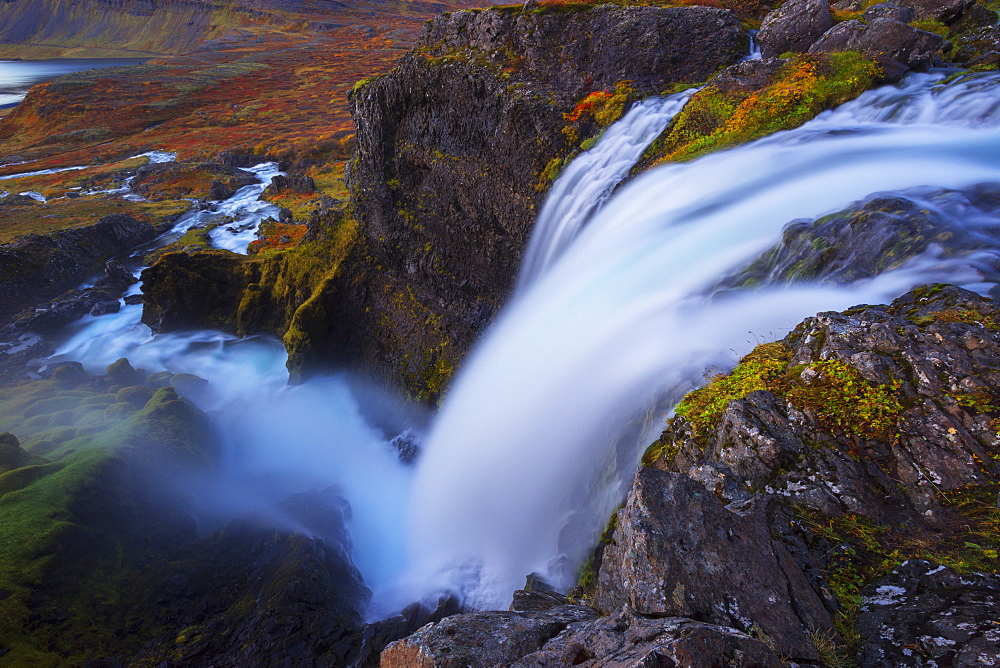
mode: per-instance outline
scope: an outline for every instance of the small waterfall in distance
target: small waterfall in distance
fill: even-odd
[[[658,167],[619,191],[565,249],[566,236],[539,223],[536,257],[560,257],[526,289],[521,290],[465,364],[433,426],[413,482],[408,519],[410,567],[392,596],[404,603],[439,589],[461,590],[472,605],[504,609],[528,572],[539,571],[566,587],[577,563],[559,566],[560,535],[582,498],[598,499],[584,543],[591,544],[616,503],[622,498],[639,455],[615,475],[602,475],[609,449],[627,421],[657,396],[690,388],[709,364],[729,365],[759,339],[778,339],[801,319],[818,311],[890,300],[916,284],[939,280],[983,288],[981,275],[961,257],[945,261],[930,254],[874,279],[842,287],[806,285],[764,289],[709,300],[712,286],[780,239],[782,226],[795,218],[820,216],[873,193],[922,186],[957,188],[1000,179],[1000,74],[981,74],[943,87],[940,73],[909,76],[900,84],[875,90],[798,128],[688,163]],[[955,226],[984,224],[955,218]]]

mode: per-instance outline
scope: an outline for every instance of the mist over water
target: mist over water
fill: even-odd
[[[538,570],[563,587],[572,583],[575,568],[624,492],[639,456],[637,442],[627,466],[615,459],[612,445],[625,426],[658,396],[676,400],[710,365],[729,366],[757,342],[779,338],[804,317],[820,311],[888,301],[917,284],[943,280],[983,289],[982,276],[973,268],[982,256],[944,259],[931,252],[877,278],[837,289],[802,285],[710,298],[711,286],[779,240],[782,227],[792,219],[824,215],[875,192],[926,186],[958,188],[1000,179],[1000,75],[983,75],[947,87],[935,86],[943,74],[910,76],[901,85],[874,91],[797,129],[689,163],[656,168],[618,192],[529,290],[519,293],[466,363],[434,425],[414,481],[408,522],[410,570],[402,577],[400,601],[438,587],[461,590],[476,606],[505,608],[527,573]],[[952,218],[955,225],[1000,223]],[[534,234],[547,239],[551,231],[540,228]],[[589,518],[579,518],[589,501]]]

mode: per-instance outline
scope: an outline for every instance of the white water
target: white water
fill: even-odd
[[[408,519],[410,569],[402,576],[394,604],[441,588],[461,591],[476,605],[504,608],[528,572],[541,571],[564,586],[570,580],[582,544],[589,545],[623,492],[639,453],[616,477],[607,471],[611,445],[625,424],[657,396],[694,381],[709,364],[730,364],[757,341],[779,337],[804,317],[819,311],[890,300],[915,284],[941,280],[982,287],[970,260],[937,261],[932,254],[872,281],[837,289],[806,286],[758,291],[712,302],[703,297],[720,277],[750,260],[779,239],[782,225],[795,218],[820,216],[876,191],[892,191],[918,186],[963,187],[982,181],[1000,181],[1000,76],[992,73],[941,89],[934,84],[942,75],[911,75],[901,87],[876,90],[795,130],[689,163],[658,168],[625,187],[600,211],[548,272],[512,302],[467,362],[434,425],[414,481]],[[560,531],[589,499],[593,506],[587,532],[559,540]]]
[[[261,221],[269,217],[277,219],[279,212],[279,207],[259,199],[261,195],[275,176],[285,174],[278,169],[277,163],[268,162],[244,170],[256,176],[260,182],[242,188],[231,198],[219,204],[212,215],[233,217],[233,222],[219,226],[210,232],[210,238],[214,247],[225,249],[246,255],[248,245],[254,240]]]
[[[142,305],[125,305],[116,314],[84,317],[71,326],[53,359],[79,361],[92,373],[102,374],[107,365],[122,357],[150,373],[162,371],[193,374],[209,381],[206,387],[186,390],[188,397],[209,413],[225,448],[222,471],[216,478],[186,482],[199,510],[198,518],[204,530],[214,530],[235,516],[252,511],[278,522],[290,520],[274,514],[274,505],[294,493],[334,486],[350,501],[353,517],[349,523],[355,562],[368,582],[379,583],[392,579],[403,567],[404,544],[403,513],[412,470],[400,463],[388,441],[404,429],[424,420],[390,394],[369,392],[367,413],[375,412],[388,431],[377,430],[361,413],[361,408],[345,377],[324,377],[296,387],[287,386],[286,353],[281,343],[268,335],[243,339],[214,330],[183,331],[157,335],[141,322]],[[173,229],[158,240],[157,245],[167,244],[193,227],[220,221],[231,221],[216,229],[222,246],[243,254],[261,219],[277,213],[277,208],[258,199],[278,171],[276,163],[266,163],[244,170],[256,176],[260,183],[245,187],[208,211],[195,211],[179,218]],[[144,154],[156,163],[172,161],[173,153]],[[136,283],[127,294],[138,294],[141,286]]]
[[[614,190],[627,176],[644,151],[678,113],[696,89],[692,89],[664,98],[651,98],[635,104],[620,120],[606,129],[593,147],[575,158],[563,171],[553,185],[538,217],[520,269],[517,292],[521,292],[530,287],[562,253],[592,216],[607,202]]]
[[[88,169],[91,167],[89,166],[75,166],[63,168],[42,170],[31,172],[21,173],[5,176],[0,176],[0,181],[28,177],[53,174],[71,171],[76,171]]]

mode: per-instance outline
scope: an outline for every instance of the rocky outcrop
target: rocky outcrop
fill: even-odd
[[[705,8],[620,7],[608,5],[571,11],[506,9],[447,14],[429,23],[414,52],[404,58],[396,70],[357,87],[352,94],[352,112],[358,127],[358,147],[348,175],[354,210],[362,225],[362,239],[345,275],[340,312],[360,329],[347,335],[343,356],[364,360],[417,392],[436,364],[454,365],[506,298],[511,287],[530,228],[548,182],[546,174],[598,127],[590,116],[568,121],[575,107],[592,91],[619,91],[619,115],[628,97],[659,92],[678,82],[698,82],[741,56],[744,42],[737,20],[727,11]],[[629,59],[620,58],[620,44],[631,44]],[[615,88],[626,79],[631,88]]]
[[[857,620],[862,644],[859,664],[864,668],[874,668],[888,665],[906,667],[933,665],[950,665],[959,668],[1000,665],[1000,581],[997,576],[974,573],[960,575],[951,569],[922,560],[909,560],[894,569],[891,574],[868,587],[863,593],[862,611]]]
[[[27,235],[12,243],[0,245],[0,324],[8,322],[20,311],[49,300],[82,283],[101,263],[142,243],[151,240],[155,235],[155,229],[147,222],[141,222],[127,215],[116,214],[101,218],[98,222],[85,227],[62,230],[45,236]]]
[[[692,618],[768,638],[770,646],[780,654],[798,660],[819,660],[808,633],[833,634],[831,617],[785,548],[771,540],[764,505],[750,503],[741,508],[727,508],[699,482],[686,476],[643,468],[636,475],[624,510],[620,512],[611,545],[604,550],[594,601],[596,608],[608,614],[624,605],[642,615]]]
[[[142,272],[144,307],[143,322],[158,331],[175,329],[195,325],[226,326],[235,322],[243,294],[249,284],[253,282],[255,265],[245,262],[243,256],[220,251],[195,254],[169,253],[162,256],[151,266]]]
[[[645,458],[622,509],[615,515],[597,554],[596,587],[574,593],[588,598],[602,617],[571,623],[540,646],[505,633],[511,617],[546,613],[480,613],[452,619],[471,636],[443,625],[432,626],[386,650],[396,666],[449,666],[452,653],[469,665],[480,665],[479,638],[508,639],[502,656],[489,655],[496,666],[598,665],[844,665],[858,659],[863,666],[992,665],[1000,654],[1000,637],[995,628],[997,597],[997,493],[1000,489],[1000,442],[993,422],[1000,416],[1000,304],[953,286],[932,286],[909,292],[889,306],[864,306],[807,319],[783,341],[762,345],[731,373],[688,395]],[[545,601],[521,592],[520,599],[546,607]],[[960,573],[931,561],[953,563]]]
[[[987,249],[1000,245],[1000,238],[989,221],[1000,221],[1000,184],[985,183],[959,190],[925,188],[885,195],[878,194],[816,220],[794,220],[785,227],[780,243],[763,254],[743,270],[721,282],[718,288],[725,290],[764,284],[783,284],[806,280],[827,284],[840,285],[872,277],[901,266],[931,252],[937,262],[946,262],[950,259],[965,258],[982,273],[985,282],[1000,283],[1000,274],[990,262],[973,260],[977,255],[985,259],[990,253]],[[984,224],[972,226],[956,226],[954,220],[969,213]]]
[[[866,24],[855,20],[840,23],[822,35],[808,50],[813,53],[820,52],[858,51],[870,54],[889,72],[893,68],[902,71],[909,69],[921,70],[930,67],[934,62],[934,55],[942,46],[944,39],[939,35],[914,28],[902,22],[888,18],[877,18]]]
[[[756,37],[764,58],[774,57],[790,51],[805,51],[821,36],[834,25],[828,4],[822,0],[790,0],[766,16]]]
[[[915,18],[956,21],[975,4],[966,0],[948,0],[944,3],[933,0],[928,3],[915,2],[883,3],[864,9],[863,21],[854,19],[834,24],[827,3],[808,0],[788,0],[765,18],[757,38],[764,58],[773,57],[786,52],[824,52],[857,51],[869,55],[882,66],[886,80],[893,81],[909,70],[923,70],[934,64],[937,52],[947,44],[942,36],[906,25]],[[837,8],[861,11],[859,4],[838,4]]]
[[[464,667],[487,668],[511,665],[524,656],[540,648],[572,624],[593,620],[598,615],[587,606],[557,606],[544,612],[491,612],[456,615],[424,628],[403,640],[392,644],[382,653],[380,665],[384,668],[399,668],[418,665],[427,667],[454,668]]]
[[[688,668],[713,668],[719,666],[742,668],[785,665],[774,651],[761,641],[732,629],[689,619],[638,615],[625,607],[606,617],[596,618],[593,611],[583,606],[562,606],[543,613],[500,612],[459,615],[423,629],[406,639],[389,646],[382,654],[381,668],[465,668],[544,668],[552,666],[684,666]]]

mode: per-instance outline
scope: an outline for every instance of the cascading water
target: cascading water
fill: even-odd
[[[569,164],[555,182],[538,217],[522,263],[518,280],[518,292],[525,290],[537,280],[568,246],[587,222],[607,201],[647,148],[681,109],[696,89],[661,98],[651,98],[637,103],[616,123],[607,128],[593,147],[580,155]]]
[[[1000,74],[983,74],[941,86],[942,74],[911,75],[898,85],[873,91],[801,127],[689,163],[656,168],[621,190],[593,219],[544,275],[515,298],[465,365],[433,427],[413,483],[408,524],[411,568],[403,575],[396,602],[411,600],[437,587],[462,590],[474,605],[503,608],[528,572],[541,571],[564,586],[572,571],[556,557],[577,542],[592,544],[600,525],[623,494],[622,482],[632,471],[607,471],[608,449],[626,423],[654,397],[686,388],[709,364],[729,364],[759,337],[776,338],[808,314],[864,302],[886,302],[916,284],[940,280],[981,288],[983,279],[967,255],[943,260],[932,252],[874,279],[839,288],[802,285],[710,297],[714,284],[780,239],[782,225],[798,217],[815,217],[876,192],[926,186],[961,188],[980,182],[1000,182]],[[588,533],[568,537],[564,531],[582,499],[594,502]],[[557,256],[563,245],[558,236],[540,232],[540,257]],[[957,217],[949,219],[954,226],[1000,225],[1000,221]]]

